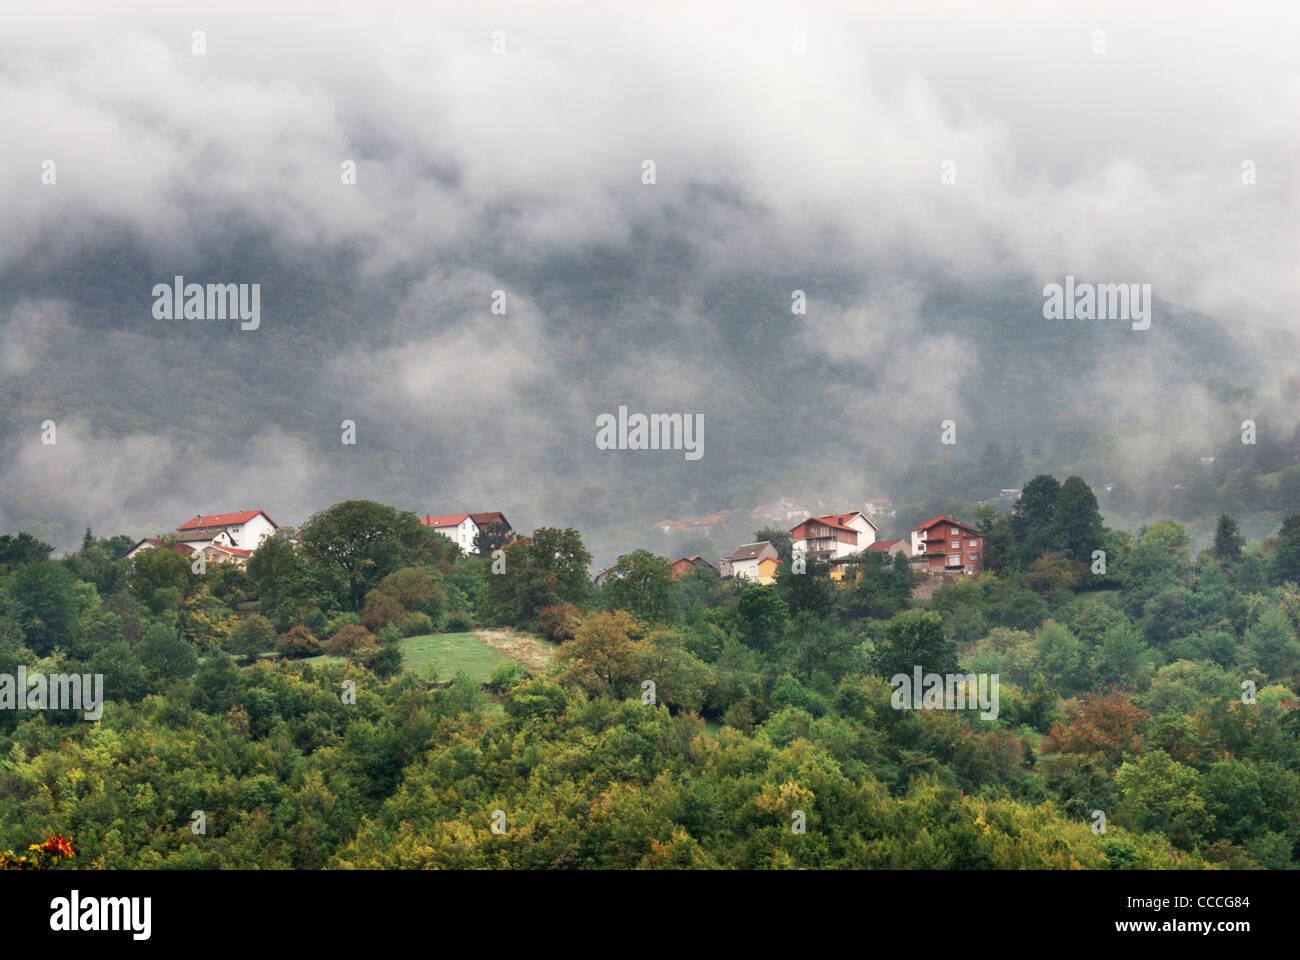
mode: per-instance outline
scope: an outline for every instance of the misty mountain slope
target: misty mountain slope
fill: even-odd
[[[843,506],[888,495],[907,510],[963,509],[1040,471],[1116,483],[1106,515],[1134,523],[1171,512],[1190,521],[1237,503],[1253,536],[1275,524],[1278,505],[1248,488],[1297,461],[1295,177],[1297,92],[1290,34],[1190,16],[1161,23],[1121,7],[1108,11],[1109,50],[1094,53],[1091,24],[958,17],[960,44],[942,38],[920,10],[802,11],[807,56],[791,49],[791,12],[766,4],[668,29],[647,10],[600,22],[600,43],[577,43],[567,20],[510,10],[507,53],[493,53],[490,18],[479,12],[358,21],[346,32],[263,10],[209,24],[206,52],[192,51],[188,15],[37,21],[0,12],[0,105],[12,134],[0,160],[0,453],[0,523],[70,547],[84,529],[155,534],[198,512],[261,506],[285,524],[344,497],[368,497],[422,512],[503,508],[516,527],[578,525],[601,560],[641,543],[654,520],[752,507],[782,495]],[[595,418],[618,408],[704,415],[704,456],[595,449]],[[260,284],[261,328],[244,332],[235,321],[154,320],[152,288],[180,274],[189,282]],[[1044,320],[1042,288],[1070,274],[1083,282],[1152,284],[1153,322]],[[1237,434],[1245,417],[1259,422],[1259,445],[1243,449]],[[39,443],[44,420],[58,423],[57,445]],[[939,444],[942,421],[956,421],[956,445]],[[342,421],[356,421],[357,445],[340,444]],[[793,291],[807,295],[807,313],[791,314]]]
[[[977,458],[989,444],[1029,455],[1041,470],[1084,473],[1093,483],[1126,472],[1123,444],[1141,424],[1160,456],[1193,435],[1211,452],[1232,432],[1231,417],[1207,423],[1203,411],[1209,382],[1249,383],[1255,372],[1251,355],[1206,319],[1157,307],[1152,330],[1137,333],[1118,321],[1044,321],[1041,295],[1024,281],[978,290],[896,275],[880,281],[822,268],[815,285],[796,278],[804,271],[718,270],[673,237],[661,237],[649,257],[628,246],[549,253],[509,285],[507,315],[490,314],[491,278],[464,264],[434,265],[423,275],[362,276],[333,258],[201,259],[158,270],[147,250],[126,242],[118,260],[101,250],[5,271],[5,331],[25,338],[23,351],[5,366],[5,441],[48,482],[9,485],[5,520],[68,544],[86,524],[153,533],[198,510],[260,504],[291,523],[340,496],[371,496],[422,512],[459,509],[465,497],[486,497],[528,524],[574,523],[600,543],[607,525],[620,548],[656,519],[753,505],[786,492],[821,489],[829,496],[913,498],[914,468],[936,457]],[[258,277],[263,284],[261,329],[237,333],[235,321],[157,321],[150,315],[152,283],[169,281],[172,269],[189,278]],[[705,456],[696,463],[669,452],[617,456],[594,448],[595,416],[624,404],[634,411],[703,413]],[[77,464],[62,472],[34,460],[41,419],[60,422]],[[790,314],[790,290],[808,288],[808,314]],[[360,425],[356,448],[338,443],[344,418]],[[957,445],[939,444],[940,422],[957,421]],[[234,251],[266,251],[266,240],[252,235]],[[952,489],[950,495],[974,499],[997,491],[990,489]],[[1152,369],[1177,370],[1152,380]]]

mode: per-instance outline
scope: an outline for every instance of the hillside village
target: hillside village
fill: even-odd
[[[878,524],[871,517],[888,514],[889,500],[876,500],[848,513],[808,516],[789,528],[791,558],[827,562],[830,580],[839,581],[868,554],[883,554],[906,558],[913,570],[930,576],[975,575],[983,570],[984,538],[975,527],[943,514],[911,528],[910,537],[880,540]],[[196,514],[175,528],[174,535],[147,537],[134,543],[126,557],[133,557],[144,550],[164,548],[207,563],[233,563],[242,567],[260,545],[280,527],[264,510],[245,510],[224,514]],[[501,510],[421,516],[420,523],[447,538],[469,557],[488,554],[515,539],[515,532]],[[766,540],[738,545],[732,552],[713,561],[695,554],[672,561],[673,575],[680,576],[693,568],[715,572],[724,580],[736,578],[772,585],[782,559],[774,543]],[[786,498],[751,512],[751,518],[788,522],[806,511]],[[701,520],[711,525],[738,511],[725,510]],[[610,565],[593,577],[598,588],[616,568]]]
[[[935,516],[911,528],[907,537],[881,539],[875,517],[893,516],[888,499],[869,500],[861,510],[811,516],[791,500],[783,500],[752,512],[748,518],[779,522],[797,518],[801,521],[788,528],[792,560],[816,560],[828,564],[830,580],[840,582],[870,554],[905,558],[914,572],[936,577],[975,576],[984,570],[984,537],[974,526],[947,515]],[[774,583],[781,559],[776,544],[768,540],[742,543],[725,556],[713,561],[698,555],[680,556],[671,564],[677,575],[707,566],[724,579],[742,578],[766,585]],[[661,530],[694,531],[705,525],[723,524],[734,511],[725,511],[689,521],[662,521],[655,526]],[[599,587],[615,568],[611,566],[598,573],[594,581]]]
[[[889,501],[876,500],[859,509],[843,513],[808,516],[789,528],[792,560],[816,560],[830,565],[829,579],[839,582],[866,556],[876,554],[906,558],[913,571],[933,576],[976,575],[983,571],[983,537],[975,527],[944,514],[912,527],[908,538],[879,539],[877,523],[871,518],[887,511]],[[146,537],[135,543],[126,556],[133,557],[146,549],[166,548],[203,562],[245,564],[259,546],[280,528],[263,509],[195,516],[179,525],[171,536]],[[484,556],[514,540],[516,535],[503,511],[421,516],[420,523],[450,540],[467,556]],[[728,554],[713,561],[699,555],[679,557],[671,563],[676,577],[696,568],[714,572],[722,579],[740,578],[766,585],[774,583],[782,559],[776,545],[766,540],[741,544]],[[793,501],[783,500],[750,514],[760,519],[787,521],[802,511]],[[615,569],[612,565],[598,572],[592,580],[597,587],[604,583]],[[722,511],[702,521],[720,522],[735,511]]]
[[[255,550],[281,527],[264,511],[260,509],[210,515],[197,515],[178,526],[173,535],[142,538],[133,545],[126,555],[131,559],[146,549],[169,548],[184,556],[197,558],[201,556],[208,562],[245,564]],[[486,554],[482,547],[489,539],[494,546],[509,543],[514,537],[514,532],[504,514],[499,511],[421,517],[420,523],[452,541],[465,555],[476,556]]]

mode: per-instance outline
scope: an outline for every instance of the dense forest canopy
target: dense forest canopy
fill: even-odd
[[[407,512],[370,501],[343,501],[268,539],[244,566],[213,563],[200,573],[168,543],[126,559],[132,539],[85,531],[80,547],[62,554],[25,532],[0,536],[0,674],[103,674],[107,702],[98,722],[60,710],[0,710],[0,851],[58,835],[77,848],[72,867],[516,867],[1296,868],[1300,856],[1300,515],[1289,516],[1263,543],[1247,543],[1230,514],[1219,517],[1212,546],[1195,553],[1185,527],[1170,519],[1130,532],[1104,526],[1094,492],[1081,478],[1028,478],[1013,509],[979,514],[991,569],[978,576],[922,584],[904,561],[865,553],[838,584],[817,561],[795,574],[786,544],[775,584],[723,580],[705,565],[677,575],[666,559],[642,548],[625,553],[599,588],[588,580],[591,557],[577,528],[539,528],[486,557],[466,556]],[[413,637],[505,628],[544,638],[550,665],[503,659],[486,680],[404,670],[404,649]],[[914,669],[1000,678],[996,716],[965,710],[896,708],[891,678]]]

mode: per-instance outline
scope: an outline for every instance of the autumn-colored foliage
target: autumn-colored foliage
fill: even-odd
[[[1122,752],[1136,750],[1142,741],[1142,729],[1150,722],[1150,715],[1142,708],[1131,702],[1129,695],[1113,690],[1108,693],[1089,695],[1068,723],[1054,725],[1043,742],[1043,752],[1079,753],[1086,754],[1100,753],[1109,758],[1118,759]]]
[[[298,657],[312,656],[321,652],[321,646],[319,642],[306,626],[300,624],[291,628],[278,639],[276,649],[285,656],[293,658]]]
[[[345,624],[340,627],[324,643],[325,652],[333,656],[349,656],[360,653],[366,649],[377,646],[377,642],[374,636],[362,626],[355,624]]]
[[[389,624],[400,621],[406,614],[407,610],[397,598],[388,594],[376,591],[370,591],[361,615],[362,621],[367,629],[376,632]]]
[[[11,851],[0,851],[0,870],[52,870],[61,860],[75,856],[75,852],[69,840],[61,834],[49,836],[43,843],[29,845],[27,855],[16,855]]]
[[[573,639],[575,631],[580,621],[580,611],[574,604],[561,604],[542,608],[538,612],[538,618],[541,631],[546,638],[554,642],[562,642]]]

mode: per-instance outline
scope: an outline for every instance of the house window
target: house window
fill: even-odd
[[[978,558],[976,553],[972,553],[968,555],[971,562],[975,562]]]
[[[955,528],[950,528],[950,535],[955,536],[959,536],[959,529],[954,527]]]
[[[951,544],[951,549],[955,551],[960,551],[960,541],[953,541]]]

